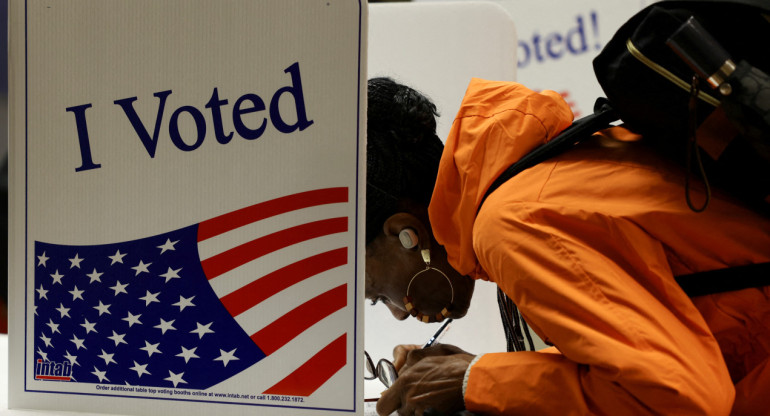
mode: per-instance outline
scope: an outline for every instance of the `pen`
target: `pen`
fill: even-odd
[[[426,348],[431,346],[436,341],[439,336],[453,320],[454,319],[450,318],[446,320],[436,332],[426,343],[422,348]]]

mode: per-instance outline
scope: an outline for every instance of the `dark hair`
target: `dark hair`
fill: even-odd
[[[426,97],[413,89],[388,78],[381,77],[368,80],[367,143],[367,197],[366,240],[367,244],[377,237],[382,230],[382,225],[389,216],[404,210],[404,203],[410,201],[428,205],[435,185],[439,162],[443,149],[443,144],[436,134],[436,106]]]

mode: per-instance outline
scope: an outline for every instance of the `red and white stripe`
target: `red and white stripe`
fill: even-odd
[[[260,383],[266,394],[309,396],[343,367],[347,362],[349,340],[347,330],[352,324],[342,311],[345,307],[354,307],[348,301],[353,289],[348,283],[356,274],[349,265],[354,238],[351,234],[351,207],[348,187],[313,190],[281,197],[238,210],[200,223],[198,231],[198,248],[203,270],[215,292],[225,307],[267,357],[257,364],[263,370]]]

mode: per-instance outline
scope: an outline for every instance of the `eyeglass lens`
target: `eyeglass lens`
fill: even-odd
[[[369,353],[365,352],[365,372],[364,376],[365,380],[372,380],[376,378],[376,370],[373,363],[371,357],[367,354]]]
[[[389,361],[385,359],[380,359],[376,367],[375,367],[371,358],[367,352],[365,352],[365,372],[364,376],[365,380],[371,380],[378,378],[386,387],[390,387],[394,383],[398,376],[395,366]]]
[[[377,369],[378,377],[383,384],[387,387],[390,387],[396,380],[398,376],[397,372],[394,366],[389,360],[382,359],[378,362]]]

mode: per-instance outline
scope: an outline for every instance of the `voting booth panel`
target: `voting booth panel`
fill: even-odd
[[[359,0],[167,1],[82,0],[47,2],[17,0],[10,3],[11,302],[9,407],[137,414],[341,414],[362,414],[363,240],[367,3]]]
[[[369,72],[369,77],[388,76],[417,90],[429,97],[437,106],[440,116],[437,121],[437,135],[445,140],[469,82],[473,77],[498,80],[516,80],[516,34],[514,22],[505,9],[493,2],[443,2],[370,4]],[[496,303],[496,286],[487,282],[477,282],[471,307],[464,318],[453,321],[439,341],[456,345],[473,353],[505,351],[505,340]],[[375,362],[381,358],[391,358],[393,348],[399,344],[424,344],[442,324],[426,324],[411,318],[404,321],[396,321],[386,307],[379,304],[366,307],[365,348]],[[376,399],[385,386],[376,379],[365,382],[366,398]]]

